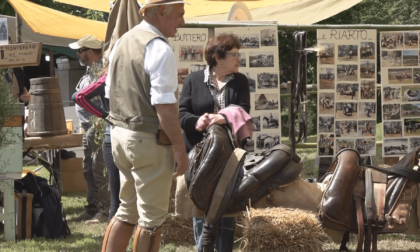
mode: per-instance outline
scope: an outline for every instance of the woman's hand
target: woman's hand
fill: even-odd
[[[202,132],[208,128],[210,122],[210,118],[208,113],[205,113],[199,118],[195,126],[197,131],[200,132]]]
[[[214,124],[218,124],[220,125],[227,124],[227,122],[224,116],[223,116],[219,114],[210,114],[209,116],[210,122],[207,128]]]

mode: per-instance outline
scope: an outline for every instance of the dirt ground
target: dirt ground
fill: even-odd
[[[353,116],[347,116],[343,114],[343,111],[336,111],[335,116],[336,119],[357,119],[357,112],[353,112],[352,115]]]
[[[384,134],[384,137],[402,137],[402,134]]]
[[[402,65],[402,61],[401,58],[399,63],[397,62],[391,62],[391,63],[386,60],[382,59],[381,62],[382,67],[401,67]]]
[[[329,57],[327,58],[320,58],[320,64],[335,64],[334,57]]]
[[[384,97],[384,102],[390,103],[395,102],[399,102],[402,100],[400,99],[395,98],[393,99],[385,99]]]
[[[358,79],[358,70],[354,70],[355,75],[352,75],[348,76],[344,74],[346,73],[338,73],[337,76],[337,80],[340,81],[357,81]]]
[[[328,114],[333,115],[334,113],[334,107],[330,108],[325,108],[325,110],[321,104],[318,108],[319,114]]]
[[[347,55],[343,57],[338,57],[338,61],[356,61],[357,63],[358,59],[358,55],[354,56],[354,54],[351,58],[349,57],[351,56]]]
[[[375,78],[375,73],[368,72],[370,73],[366,74],[367,73],[362,71],[361,74],[361,76],[359,77],[364,78]]]
[[[346,100],[351,100],[351,95],[341,95],[340,92],[336,92],[336,95],[335,96],[337,101]],[[353,100],[359,100],[359,91],[356,91],[355,96],[354,95]]]
[[[325,79],[321,79],[320,82],[320,89],[334,89],[334,82],[333,80]]]
[[[403,60],[403,66],[418,66],[418,60]]]
[[[360,113],[358,118],[361,119],[370,119],[368,118],[372,119],[371,118],[375,119],[376,117],[376,113],[372,113],[368,114],[371,116],[369,117],[367,117],[366,113]]]
[[[407,133],[409,132],[404,132],[404,136],[420,136],[420,132],[413,132]]]
[[[412,44],[411,46],[407,44],[406,43],[404,47],[406,48],[404,49],[418,49],[418,45],[416,44]]]
[[[350,131],[351,132],[347,134],[346,129],[343,134],[341,134],[340,138],[356,137],[357,137],[357,131],[356,133],[353,129]]]
[[[400,81],[397,79],[388,79],[388,83],[391,84],[409,84],[413,83],[413,80],[411,79],[405,79],[401,81]]]

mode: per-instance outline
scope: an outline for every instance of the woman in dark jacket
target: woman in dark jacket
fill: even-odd
[[[239,106],[248,113],[250,112],[250,95],[247,76],[237,72],[240,63],[239,52],[240,44],[237,36],[230,34],[220,34],[210,39],[205,50],[205,56],[208,66],[203,70],[192,73],[185,79],[179,103],[179,113],[180,123],[184,133],[184,139],[188,153],[197,143],[203,140],[203,132],[212,124],[227,124],[226,119],[217,112],[231,104]],[[232,251],[235,225],[235,217],[222,217],[221,230],[220,234],[216,239],[217,251]],[[197,251],[202,251],[201,242],[204,218],[193,218],[194,234],[197,246]]]

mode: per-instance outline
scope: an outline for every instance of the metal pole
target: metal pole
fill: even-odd
[[[15,12],[16,22],[16,43],[22,43],[22,38],[21,40],[22,33],[21,35],[22,20],[17,12]]]

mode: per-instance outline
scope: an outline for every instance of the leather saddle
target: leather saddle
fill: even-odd
[[[364,251],[369,251],[372,244],[372,251],[377,251],[377,234],[394,233],[404,232],[409,226],[412,208],[419,192],[418,183],[420,183],[420,173],[412,168],[418,165],[420,147],[412,152],[408,154],[395,165],[389,168],[383,168],[372,166],[362,166],[358,152],[352,149],[344,149],[337,154],[335,160],[331,165],[328,171],[320,181],[332,175],[324,192],[319,211],[319,217],[324,227],[358,234],[358,242],[357,251],[361,251],[364,243]]]

